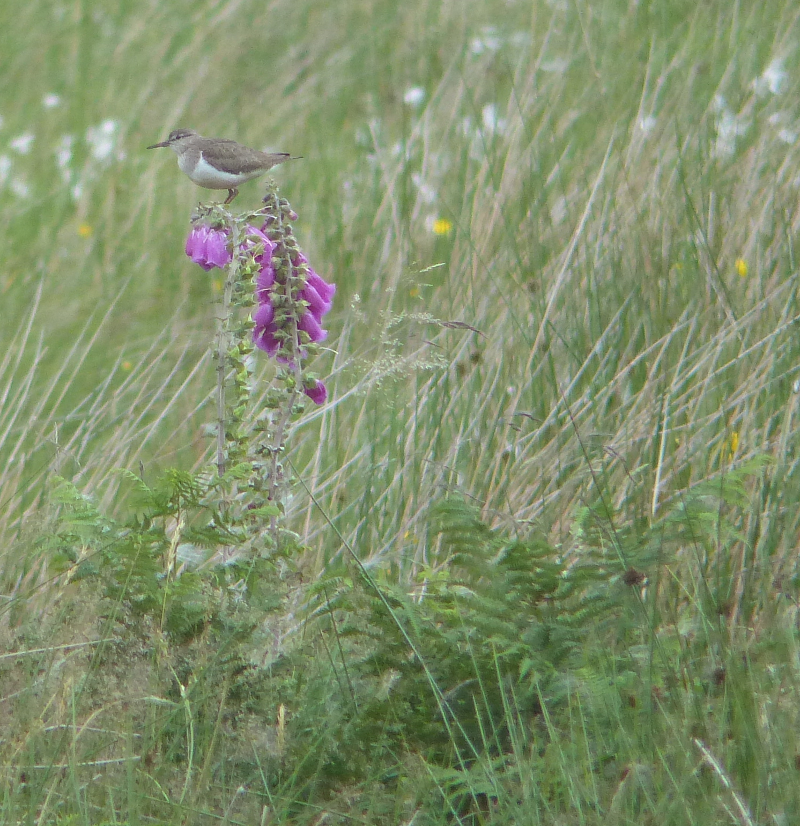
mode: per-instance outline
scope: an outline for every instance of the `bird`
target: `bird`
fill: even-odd
[[[192,129],[180,128],[170,132],[167,140],[147,147],[147,149],[166,147],[173,149],[177,155],[178,166],[195,184],[208,189],[229,190],[224,205],[228,204],[238,195],[238,186],[263,174],[273,167],[290,159],[289,153],[267,153],[247,147],[230,139],[204,138]]]

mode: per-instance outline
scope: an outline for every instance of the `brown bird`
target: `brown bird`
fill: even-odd
[[[238,186],[263,174],[273,167],[290,159],[290,155],[286,153],[267,153],[247,147],[229,139],[204,138],[192,129],[177,129],[171,132],[167,140],[147,147],[148,149],[164,147],[171,147],[176,152],[179,167],[195,184],[210,189],[229,190],[224,204],[228,204],[238,195]]]

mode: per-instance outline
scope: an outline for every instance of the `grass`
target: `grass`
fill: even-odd
[[[204,2],[30,5],[0,10],[2,243],[0,398],[0,512],[3,660],[3,818],[4,822],[440,823],[793,823],[797,816],[796,538],[798,534],[797,164],[798,14],[786,0],[754,4],[659,2],[433,4]],[[167,468],[200,470],[213,454],[202,427],[213,418],[213,366],[207,354],[218,288],[182,254],[191,208],[204,194],[178,173],[173,156],[143,150],[178,125],[305,157],[275,173],[298,214],[297,234],[316,270],[339,285],[326,350],[315,367],[333,389],[331,403],[305,413],[293,433],[290,456],[296,475],[286,524],[301,537],[297,554],[265,571],[246,620],[218,609],[219,631],[175,643],[151,615],[131,615],[128,601],[57,567],[49,543],[70,509],[56,495],[55,475],[66,477],[116,526],[125,526],[136,500],[121,468],[153,481]],[[580,573],[571,590],[528,607],[510,559],[524,556]],[[248,184],[233,206],[256,204],[260,185]],[[462,504],[443,528],[439,508]],[[103,536],[86,531],[85,547],[99,548]]]

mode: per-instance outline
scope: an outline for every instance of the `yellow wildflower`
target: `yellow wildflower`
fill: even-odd
[[[748,266],[746,261],[742,258],[738,258],[735,262],[735,269],[738,275],[743,278],[747,277],[748,273]]]
[[[727,446],[728,450],[728,457],[732,460],[735,456],[738,450],[740,439],[738,431],[735,431],[730,435]]]
[[[78,226],[77,231],[78,235],[82,238],[89,238],[92,234],[93,230],[92,226],[86,223],[82,223]]]
[[[439,218],[434,221],[433,226],[432,226],[434,234],[441,236],[449,234],[453,227],[452,222],[445,218]]]

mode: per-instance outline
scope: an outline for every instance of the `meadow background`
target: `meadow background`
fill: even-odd
[[[800,497],[796,436],[800,375],[797,281],[800,13],[792,2],[513,0],[320,3],[309,0],[32,2],[0,8],[0,250],[0,639],[0,810],[5,823],[792,824],[800,819],[797,553]],[[129,472],[152,484],[166,471],[200,472],[213,454],[203,426],[213,419],[213,363],[208,354],[220,284],[183,255],[191,210],[209,196],[179,173],[172,152],[144,150],[179,126],[304,158],[274,172],[299,217],[295,231],[315,270],[338,287],[325,350],[313,367],[329,386],[330,401],[299,418],[289,445],[295,477],[285,525],[298,536],[291,553],[238,572],[203,569],[182,606],[196,619],[173,627],[137,597],[162,585],[155,569],[134,577],[118,547],[147,522]],[[263,186],[250,182],[232,206],[255,209]],[[244,581],[248,595],[233,609],[230,593]],[[259,371],[265,387],[274,369],[265,358]]]

